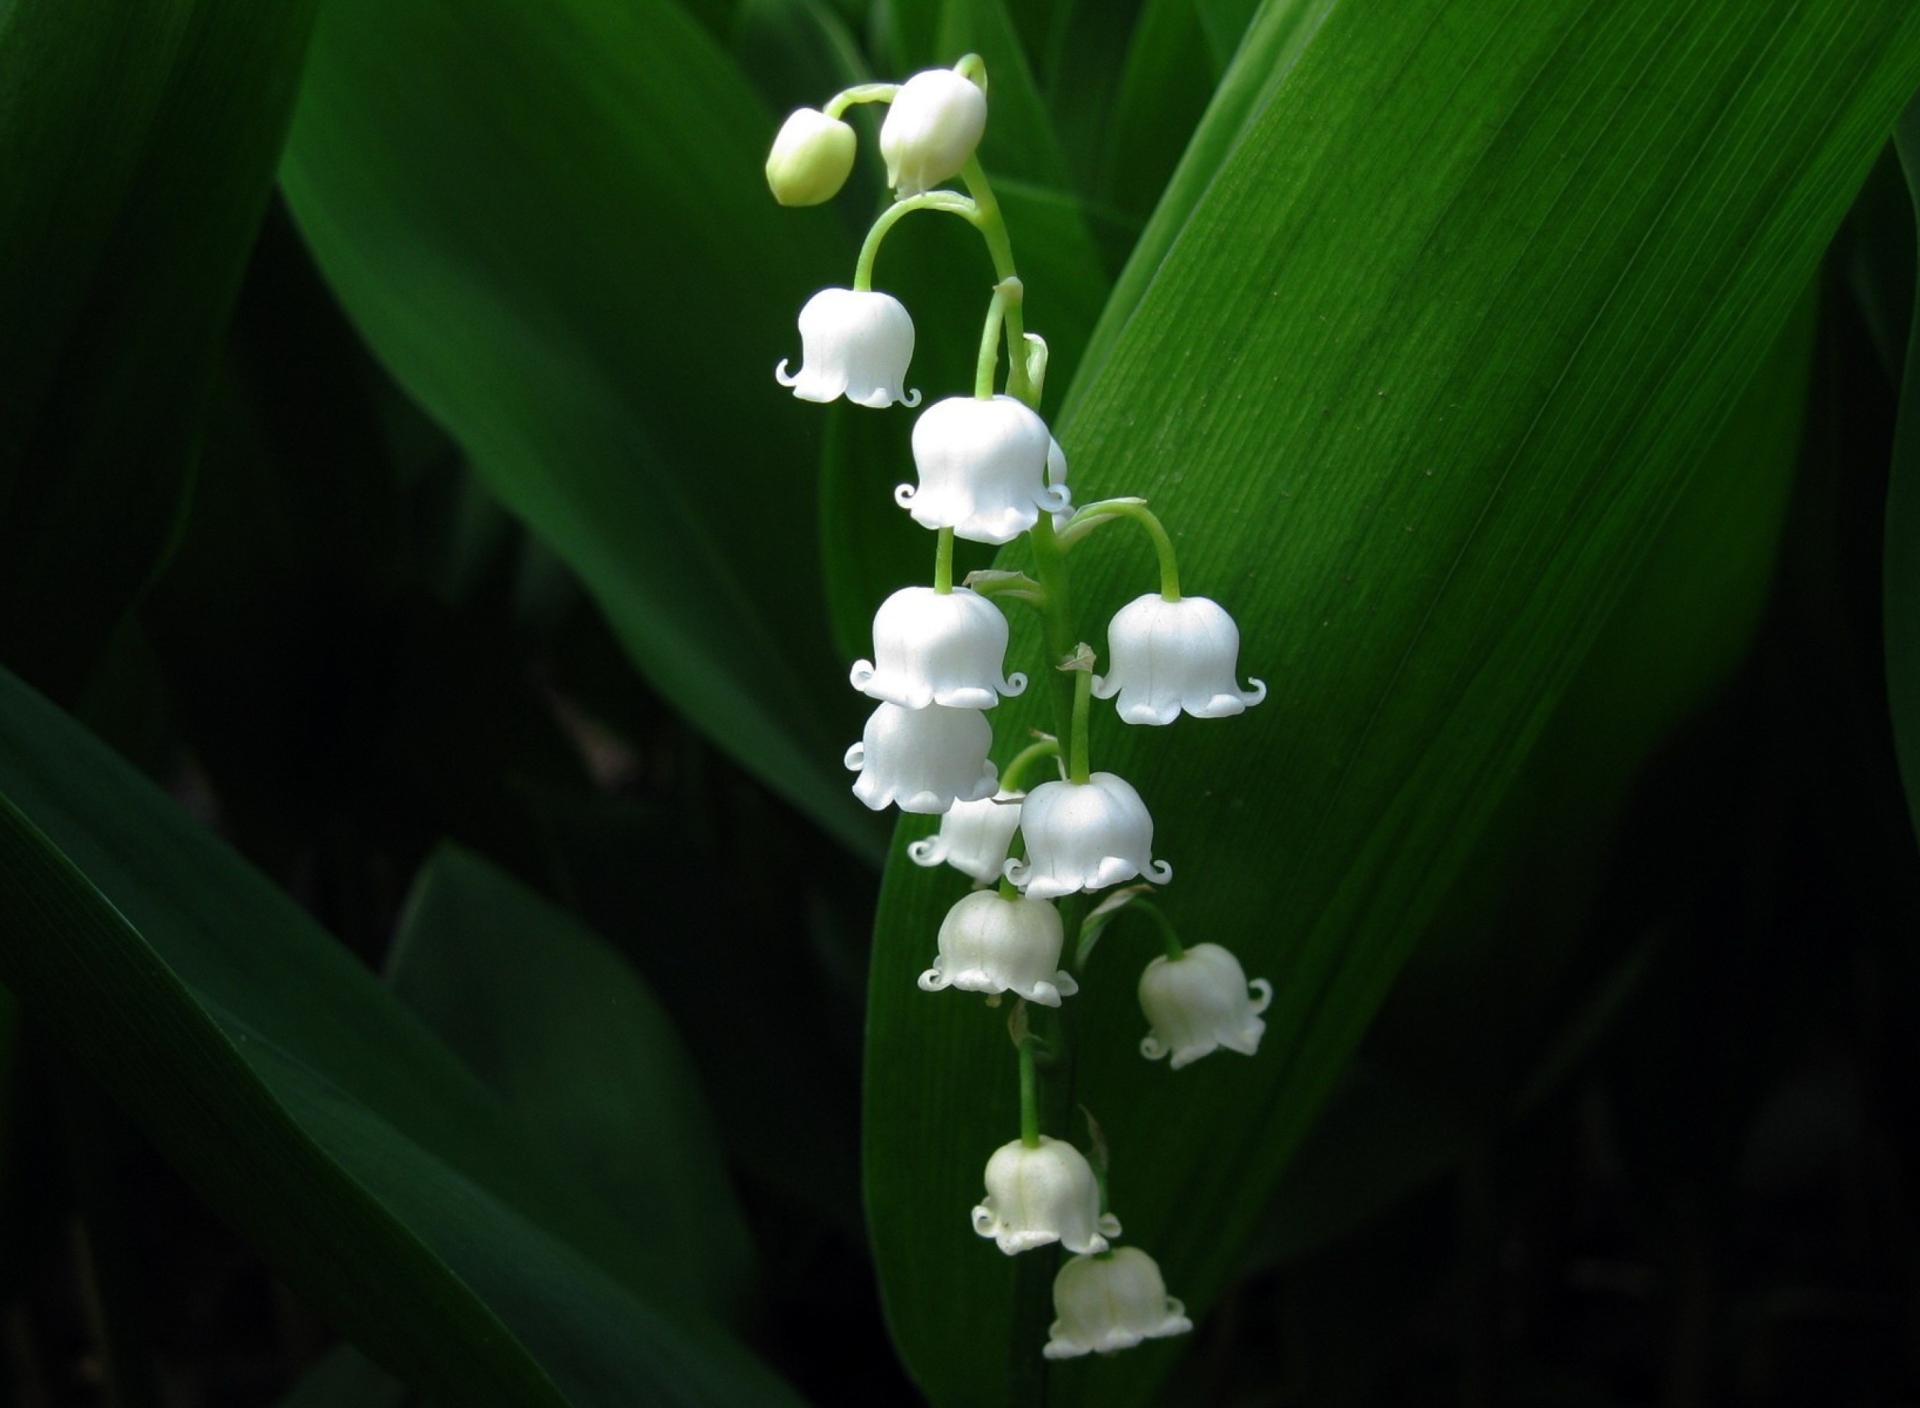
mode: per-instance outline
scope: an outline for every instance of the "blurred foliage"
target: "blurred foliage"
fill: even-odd
[[[1895,1404],[1920,1399],[1920,868],[1897,756],[1915,757],[1914,204],[1889,135],[1920,74],[1920,22],[1900,0],[1488,5],[1459,0],[524,0],[514,3],[0,0],[0,1160],[0,1406],[906,1403],[1357,1405]],[[796,405],[768,377],[812,288],[841,279],[882,192],[867,112],[853,188],[823,210],[778,211],[760,189],[761,147],[787,109],[970,50],[988,58],[996,115],[982,156],[1001,185],[1077,493],[1150,492],[1179,535],[1190,584],[1232,607],[1275,697],[1241,721],[1094,737],[1154,805],[1177,920],[1235,948],[1281,988],[1264,1052],[1170,1075],[1137,1059],[1127,931],[1108,939],[1062,1037],[1114,1146],[1116,1208],[1199,1312],[1192,1339],[1043,1373],[1048,1255],[1000,1259],[964,1223],[1014,1095],[996,1016],[912,988],[957,880],[895,865],[875,895],[884,834],[846,795],[838,757],[862,713],[839,675],[881,595],[926,573],[927,541],[892,504],[912,417]],[[920,221],[890,239],[878,276],[916,315],[915,383],[936,397],[967,380],[988,264],[956,222]],[[1145,550],[1113,532],[1076,557],[1077,590],[1100,613],[1136,591]],[[1003,737],[1037,720],[1025,700],[998,710]]]

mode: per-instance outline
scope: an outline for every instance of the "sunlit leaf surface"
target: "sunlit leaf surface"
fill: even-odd
[[[1176,1076],[1140,1061],[1132,981],[1148,951],[1119,932],[1101,942],[1068,1015],[1075,1078],[1054,1096],[1054,1133],[1081,1102],[1101,1120],[1113,1151],[1112,1199],[1132,1241],[1160,1257],[1172,1291],[1203,1311],[1235,1268],[1242,1236],[1757,362],[1778,333],[1920,70],[1920,16],[1898,4],[1506,5],[1334,6],[1246,121],[1059,426],[1080,496],[1146,493],[1174,529],[1188,590],[1227,602],[1242,624],[1244,670],[1274,686],[1268,702],[1239,720],[1133,732],[1097,715],[1093,764],[1128,776],[1156,815],[1156,850],[1176,868],[1164,905],[1191,938],[1226,943],[1278,988],[1260,1058],[1217,1055]],[[969,998],[917,991],[941,913],[964,889],[957,877],[917,871],[895,850],[878,927],[869,1036],[868,1191],[890,1316],[910,1365],[940,1404],[1010,1403],[1041,1374],[1046,1274],[1026,1271],[1016,1317],[1015,1266],[971,1233],[985,1156],[1015,1132],[1013,1065],[999,1018]],[[1110,527],[1073,562],[1085,633],[1149,583],[1149,549]],[[1146,1400],[1179,1349],[1159,1344],[1112,1364],[1074,1362],[1052,1372],[1051,1402],[1129,1404]],[[1036,722],[1036,692],[995,712],[1002,751]],[[1015,655],[1033,662],[1037,631],[1018,621]]]

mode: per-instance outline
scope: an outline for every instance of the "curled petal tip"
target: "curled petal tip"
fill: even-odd
[[[930,969],[922,973],[917,981],[918,985],[923,991],[932,992],[943,990],[949,985],[949,978],[938,969]]]
[[[1024,692],[1028,683],[1028,678],[1024,673],[1016,671],[1010,674],[1006,680],[1001,692],[1008,697],[1014,697]]]
[[[922,393],[918,388],[907,391],[900,399],[900,403],[911,409],[920,406],[922,399]]]
[[[1092,678],[1091,685],[1091,693],[1093,697],[1104,700],[1110,698],[1119,691],[1120,686],[1117,681],[1109,683],[1114,677],[1095,674]]]
[[[903,483],[896,486],[894,493],[895,500],[900,507],[907,508],[911,506],[917,494],[917,489],[914,484]]]
[[[777,382],[784,387],[791,388],[795,386],[798,380],[798,376],[790,376],[787,371],[790,359],[782,359],[777,366],[775,374]]]
[[[995,1218],[992,1210],[984,1205],[978,1205],[972,1211],[972,1220],[975,1231],[982,1236],[995,1236]]]
[[[1171,880],[1173,872],[1170,863],[1163,860],[1153,862],[1144,873],[1155,885],[1165,885]]]
[[[1257,994],[1252,1010],[1253,1015],[1257,1016],[1264,1013],[1270,1005],[1274,991],[1271,983],[1263,978],[1256,978],[1249,983],[1249,989]]]
[[[1066,511],[1071,505],[1071,492],[1065,484],[1052,484],[1045,487],[1035,501],[1037,506],[1050,513]]]
[[[1144,1058],[1150,1061],[1158,1061],[1167,1055],[1169,1048],[1152,1035],[1148,1035],[1140,1042],[1140,1050]]]
[[[849,747],[844,757],[844,764],[847,769],[857,771],[862,769],[864,765],[865,746],[863,741],[856,743]]]
[[[939,845],[939,837],[926,837],[911,843],[907,849],[907,853],[913,862],[924,867],[929,867],[941,864],[944,858],[944,848]]]
[[[849,679],[853,688],[864,692],[866,685],[875,677],[876,669],[872,661],[863,659],[855,662],[851,669]]]
[[[1055,973],[1054,984],[1061,997],[1070,997],[1075,995],[1079,990],[1077,981],[1072,974],[1063,969]]]
[[[1242,699],[1244,706],[1251,707],[1263,702],[1267,695],[1267,686],[1264,681],[1257,679],[1250,679],[1248,683],[1249,687]]]

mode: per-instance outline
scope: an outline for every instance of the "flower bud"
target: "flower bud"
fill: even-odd
[[[1256,1053],[1266,1025],[1261,1016],[1272,1001],[1272,985],[1263,978],[1250,984],[1238,959],[1226,948],[1208,943],[1188,947],[1178,960],[1162,956],[1150,961],[1139,980],[1138,997],[1151,1029],[1140,1045],[1143,1056],[1154,1061],[1171,1053],[1171,1067],[1176,1070],[1222,1047],[1250,1056]]]
[[[1104,699],[1119,695],[1117,710],[1123,722],[1139,725],[1169,725],[1182,710],[1195,717],[1216,718],[1236,715],[1266,698],[1266,684],[1256,679],[1244,692],[1235,681],[1240,632],[1228,613],[1211,599],[1188,596],[1169,602],[1157,593],[1135,599],[1115,614],[1107,630],[1112,672],[1093,681],[1093,696]]]
[[[1108,1239],[1120,1235],[1120,1224],[1115,1216],[1100,1213],[1100,1195],[1092,1167],[1073,1145],[1041,1135],[1038,1146],[1030,1148],[1018,1139],[1000,1148],[991,1156],[985,1172],[987,1198],[973,1210],[973,1226],[979,1236],[994,1238],[1002,1252],[1011,1255],[1057,1241],[1076,1254],[1107,1251]]]
[[[1112,773],[1094,772],[1087,783],[1054,780],[1034,788],[1023,803],[1021,829],[1029,853],[1025,862],[1010,860],[1005,867],[1006,877],[1033,899],[1050,899],[1083,890],[1096,890],[1144,875],[1157,885],[1171,880],[1171,866],[1151,857],[1153,824],[1142,799],[1132,786]]]
[[[829,200],[841,190],[852,169],[856,151],[856,134],[848,124],[812,108],[799,108],[787,118],[775,138],[765,169],[768,184],[777,201],[785,207],[814,206]]]
[[[915,863],[927,868],[945,863],[980,882],[992,882],[1001,876],[1013,835],[1018,829],[1024,793],[1011,793],[1001,790],[993,798],[976,801],[957,801],[942,817],[938,834],[910,843],[907,854]]]
[[[908,587],[891,594],[878,610],[873,624],[876,663],[861,659],[849,676],[854,687],[875,698],[917,709],[932,703],[952,708],[993,708],[999,696],[1020,694],[1028,682],[1023,674],[1003,675],[1009,628],[1004,614],[986,598],[963,586],[943,594],[930,587]]]
[[[950,69],[932,69],[915,75],[902,85],[893,99],[879,135],[880,149],[888,168],[888,183],[901,198],[917,195],[958,174],[973,155],[983,133],[987,115],[986,95],[973,81]]]
[[[928,992],[951,988],[988,994],[1013,993],[1039,1005],[1058,1007],[1062,998],[1078,992],[1077,981],[1059,966],[1064,930],[1057,910],[1049,903],[1021,898],[1007,900],[994,890],[982,890],[962,898],[944,918],[938,935],[939,952],[932,968],[920,976],[919,987]]]
[[[937,705],[914,710],[883,702],[869,719],[860,742],[848,749],[844,765],[861,773],[851,789],[873,811],[897,804],[902,811],[920,814],[943,814],[957,801],[977,801],[994,793],[998,769],[987,757],[992,741],[992,730],[979,710],[943,708]]]
[[[803,348],[803,365],[799,372],[790,376],[784,358],[776,369],[776,379],[801,399],[826,404],[845,394],[849,402],[880,409],[895,403],[918,406],[921,398],[919,391],[903,392],[903,384],[914,347],[914,327],[905,307],[886,293],[831,288],[818,291],[801,310],[798,322]]]
[[[949,397],[928,408],[913,425],[912,444],[919,485],[899,485],[894,497],[923,528],[951,528],[960,539],[996,545],[1006,543],[1032,527],[1041,511],[1058,512],[1071,504],[1065,484],[1047,482],[1050,468],[1063,479],[1066,464],[1043,420],[1022,402],[1004,394],[985,400],[974,397]]]
[[[1152,1257],[1135,1247],[1120,1247],[1103,1254],[1073,1257],[1063,1264],[1056,1276],[1053,1293],[1056,1316],[1042,1353],[1049,1359],[1066,1359],[1094,1352],[1108,1354],[1139,1345],[1143,1340],[1187,1333],[1193,1328],[1180,1301],[1167,1295],[1161,1272]]]

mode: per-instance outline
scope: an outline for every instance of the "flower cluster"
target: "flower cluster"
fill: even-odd
[[[1056,1243],[1072,1254],[1057,1273],[1048,1359],[1111,1352],[1192,1328],[1150,1255],[1113,1244],[1121,1225],[1106,1206],[1105,1149],[1096,1132],[1092,1161],[1072,1143],[1040,1133],[1038,1051],[1054,1066],[1070,1056],[1057,1034],[1044,1039],[1029,1028],[1028,1006],[1055,1010],[1080,990],[1076,973],[1099,934],[1123,911],[1151,917],[1166,945],[1141,973],[1137,995],[1148,1026],[1141,1053],[1179,1069],[1219,1048],[1255,1054],[1272,990],[1216,943],[1184,947],[1149,892],[1172,879],[1172,866],[1154,855],[1154,824],[1145,799],[1125,777],[1090,767],[1091,700],[1112,700],[1123,724],[1166,726],[1182,714],[1210,720],[1237,715],[1265,698],[1265,684],[1238,682],[1239,629],[1214,600],[1182,594],[1172,541],[1143,499],[1115,498],[1075,507],[1064,450],[1041,415],[1047,344],[1024,328],[1025,294],[997,200],[975,154],[988,117],[983,64],[971,56],[900,83],[863,85],[786,119],[765,168],[771,191],[783,205],[814,205],[838,193],[853,166],[856,138],[841,116],[853,103],[887,103],[879,143],[895,198],[872,225],[849,287],[819,290],[800,312],[801,367],[775,373],[802,400],[918,408],[921,394],[906,389],[915,329],[906,307],[871,284],[881,242],[904,215],[925,209],[960,216],[983,234],[996,269],[973,389],[921,410],[910,436],[915,479],[896,488],[895,501],[936,538],[933,584],[895,591],[874,616],[872,657],[853,664],[849,683],[875,703],[861,740],[846,753],[855,795],[869,807],[940,816],[939,831],[907,848],[914,863],[955,868],[978,885],[946,913],[921,989],[1017,998],[1009,1025],[1019,1057],[1021,1136],[991,1153],[973,1228],[1009,1256]],[[1159,554],[1160,586],[1121,609],[1107,625],[1108,670],[1097,675],[1094,651],[1076,639],[1064,559],[1092,531],[1124,519],[1146,531]],[[986,711],[1027,689],[1028,676],[1005,668],[1010,634],[1002,600],[1040,609],[1052,668],[1072,678],[1055,691],[1057,728],[997,767]],[[1034,573],[990,572],[953,582],[954,540],[1004,545],[1026,536]],[[1061,900],[1112,890],[1082,921],[1061,909]],[[1004,385],[998,375],[1001,342],[1008,349]]]

